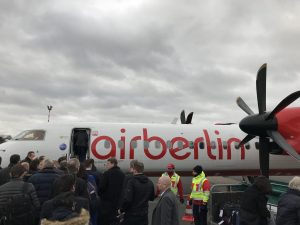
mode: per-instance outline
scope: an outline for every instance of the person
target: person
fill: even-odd
[[[167,176],[161,176],[158,181],[157,186],[161,194],[157,204],[154,209],[152,215],[152,225],[179,225],[179,216],[177,200],[175,195],[171,190],[171,179]]]
[[[27,154],[27,155],[24,160],[20,161],[22,162],[26,162],[30,164],[33,159],[35,159],[36,155],[35,157],[35,152],[33,151],[29,151]]]
[[[0,171],[0,185],[2,185],[10,181],[10,172],[12,167],[20,162],[20,155],[16,154],[14,154],[10,156],[10,162],[8,166]]]
[[[41,165],[42,169],[36,173],[31,176],[28,180],[28,182],[33,184],[37,192],[37,195],[39,199],[41,205],[43,205],[43,203],[51,198],[53,194],[53,191],[52,186],[54,181],[60,176],[56,171],[54,167],[54,164],[52,160],[46,158],[46,159],[41,162]]]
[[[129,179],[126,185],[122,203],[120,210],[120,213],[124,213],[124,220],[122,225],[130,225],[135,224],[144,225],[148,225],[148,208],[149,206],[148,201],[153,201],[155,197],[154,189],[154,185],[152,181],[148,177],[143,174],[144,168],[144,164],[141,162],[135,160],[133,164],[131,164],[130,169],[133,175],[131,179]]]
[[[10,172],[11,176],[11,181],[0,186],[0,212],[1,220],[4,219],[4,215],[8,219],[7,224],[17,225],[22,224],[33,225],[38,217],[37,212],[39,211],[40,205],[36,192],[33,185],[29,183],[23,181],[23,178],[26,173],[26,169],[20,164],[17,164],[12,167]],[[10,211],[6,211],[7,208]]]
[[[268,199],[266,195],[272,192],[272,188],[269,179],[264,176],[259,176],[255,179],[254,183],[245,190],[241,197],[240,214],[240,225],[268,225],[268,218],[270,218],[270,213],[267,208],[267,203]]]
[[[81,163],[86,159],[86,157],[88,146],[88,142],[89,138],[87,133],[86,130],[79,130],[75,132],[74,137],[74,154],[79,157],[78,158]]]
[[[164,176],[169,176],[171,180],[171,189],[176,196],[179,194],[179,199],[182,204],[184,203],[183,190],[182,183],[180,177],[175,171],[175,165],[171,163],[170,162],[167,166],[167,171],[161,175]],[[157,196],[159,193],[159,191],[157,191]]]
[[[278,204],[276,222],[277,225],[299,225],[300,223],[300,178],[299,176],[295,176],[289,183],[287,192],[280,197]]]
[[[108,158],[106,165],[106,170],[103,174],[102,179],[99,186],[99,194],[101,201],[100,206],[98,212],[99,212],[98,221],[103,225],[108,225],[113,223],[117,221],[117,210],[119,206],[119,201],[121,197],[122,190],[122,186],[124,179],[125,175],[118,166],[118,162],[117,162],[116,158]]]
[[[193,169],[192,173],[194,177],[193,178],[191,187],[192,191],[190,195],[190,203],[192,203],[192,207],[194,220],[195,225],[207,225],[207,203],[209,199],[210,191],[210,183],[208,179],[206,177],[201,165],[196,165]]]
[[[43,204],[40,215],[40,219],[48,219],[50,220],[59,219],[58,216],[60,213],[63,215],[74,213],[80,214],[81,209],[85,209],[89,212],[89,203],[88,199],[81,197],[75,195],[75,186],[76,178],[72,175],[67,174],[58,178],[56,181],[58,185],[57,195],[54,198],[47,201]],[[67,204],[65,206],[63,200],[65,199]]]

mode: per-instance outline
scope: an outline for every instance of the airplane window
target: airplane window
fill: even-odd
[[[118,143],[118,147],[120,148],[124,148],[124,142],[121,140],[119,140]]]
[[[159,141],[155,141],[155,148],[160,148],[161,147],[161,143]]]
[[[258,149],[259,149],[259,142],[255,142],[255,148]]]
[[[183,148],[183,143],[184,142],[180,141],[178,143],[178,148],[181,149]]]
[[[223,141],[223,148],[226,149],[227,149],[227,142],[225,141]]]
[[[200,149],[204,149],[205,147],[205,146],[204,142],[199,142],[199,147]]]
[[[239,143],[235,143],[235,145],[234,143],[235,149],[239,149],[238,144],[239,146]]]
[[[189,143],[189,148],[192,149],[194,148],[194,143],[195,142],[191,141]]]
[[[43,130],[26,130],[28,131],[24,131],[19,134],[15,137],[14,136],[14,140],[44,140],[45,136],[45,131]]]
[[[106,148],[110,148],[110,142],[106,140],[105,139],[104,146]]]
[[[144,141],[144,148],[149,148],[149,142],[148,141]]]
[[[131,147],[134,148],[138,147],[137,146],[137,141],[132,141],[131,143]]]
[[[216,149],[216,145],[215,141],[211,141],[211,147],[212,149]]]
[[[248,142],[245,146],[245,147],[248,151],[250,148],[250,144]]]
[[[171,141],[169,139],[166,143],[168,148],[170,149],[172,146],[171,145]]]

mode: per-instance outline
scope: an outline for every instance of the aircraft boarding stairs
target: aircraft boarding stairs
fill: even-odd
[[[224,215],[222,215],[222,210],[226,204],[233,207],[233,208],[237,208],[237,212],[239,205],[241,196],[243,192],[248,186],[250,184],[244,183],[239,184],[216,184],[211,187],[211,191],[210,200],[208,206],[208,224],[213,225],[217,225],[224,219]],[[278,182],[271,182],[273,190],[271,195],[268,195],[269,199],[268,203],[268,207],[271,213],[276,217],[277,211],[277,205],[280,195],[286,192],[287,188],[286,184]]]

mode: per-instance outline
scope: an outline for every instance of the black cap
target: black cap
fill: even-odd
[[[194,167],[193,170],[195,172],[198,174],[202,173],[203,170],[201,166],[199,165],[198,165]]]

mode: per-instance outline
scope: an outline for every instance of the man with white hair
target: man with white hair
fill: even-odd
[[[286,193],[281,196],[278,203],[277,213],[276,224],[279,225],[299,225],[300,223],[300,177],[296,176],[289,182],[289,184],[288,189]]]
[[[178,211],[178,207],[176,197],[174,193],[172,192],[171,187],[171,181],[170,177],[166,176],[161,176],[158,181],[157,186],[160,192],[161,193],[160,198],[154,210],[153,209],[152,220],[152,225],[179,225]]]

